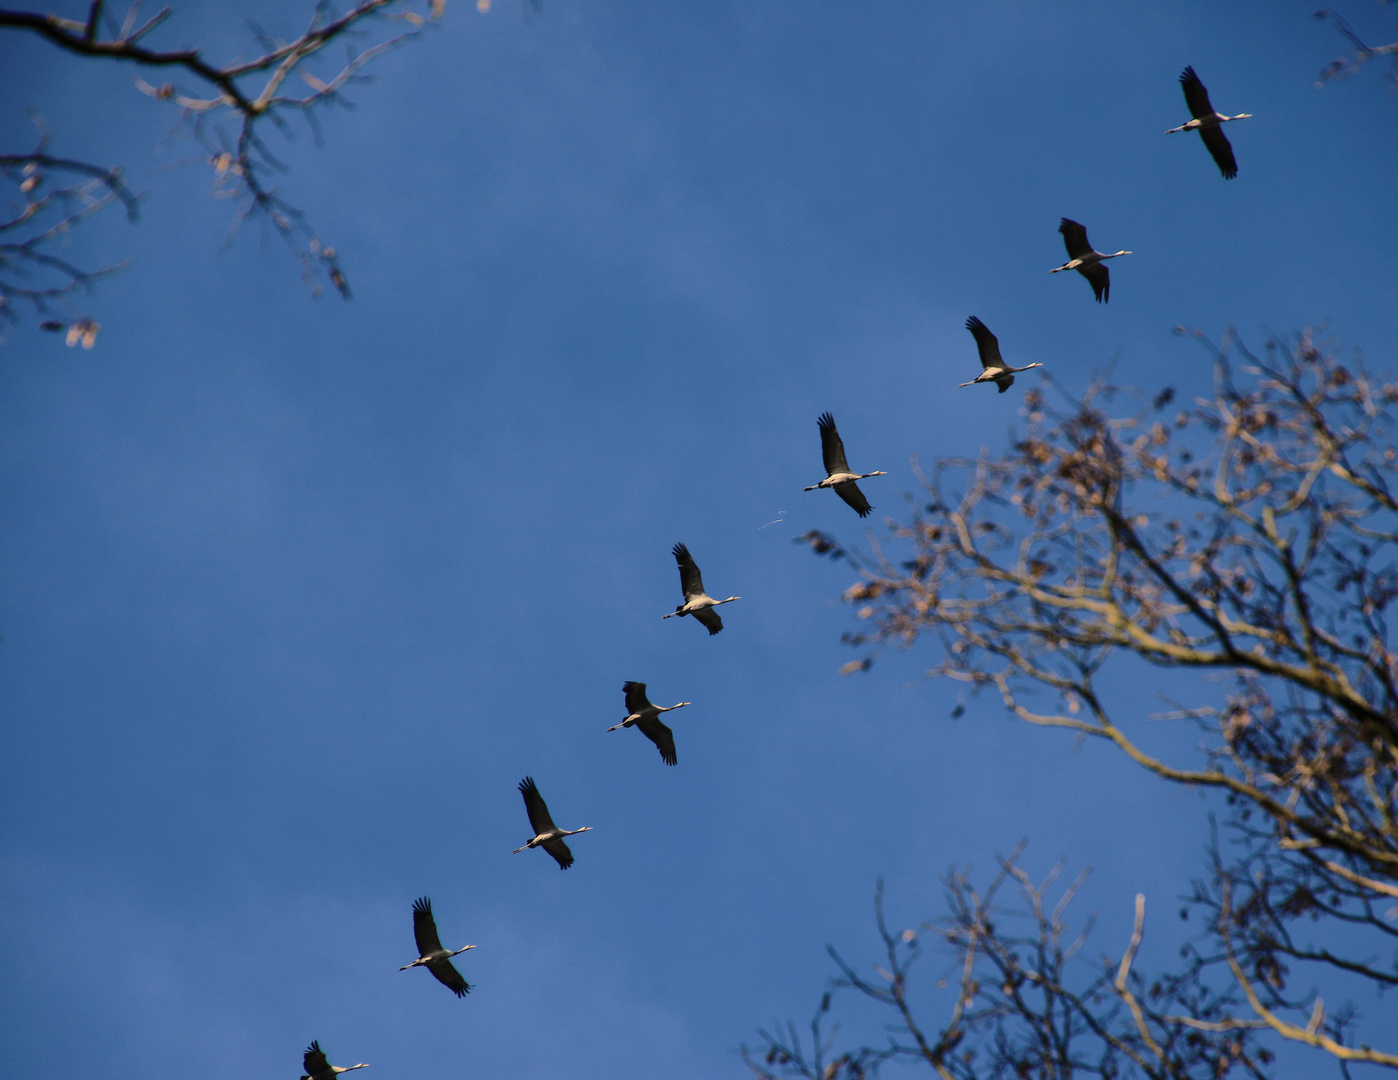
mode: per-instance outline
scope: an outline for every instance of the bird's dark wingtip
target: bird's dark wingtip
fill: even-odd
[[[430,898],[423,896],[414,901],[413,906],[414,913],[420,912],[430,914],[431,910],[431,903]]]
[[[966,321],[965,328],[974,332],[975,329],[979,327],[984,327],[984,323],[975,315],[970,315]]]
[[[873,507],[872,506],[866,509],[856,511],[859,517],[862,518],[867,517],[872,511]]]
[[[1194,69],[1189,64],[1183,71],[1179,77],[1179,82],[1184,83],[1195,81],[1199,81]]]
[[[721,625],[720,627],[711,627],[707,629],[711,637],[712,636],[718,634],[722,629]]]
[[[672,548],[672,554],[679,562],[689,558],[689,553],[687,547],[684,543],[680,542],[675,544]]]
[[[823,428],[835,428],[835,423],[832,412],[826,411],[818,417],[818,427]]]

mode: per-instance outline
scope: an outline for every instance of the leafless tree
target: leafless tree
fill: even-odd
[[[838,969],[831,991],[853,990],[892,1014],[885,1043],[841,1050],[838,1027],[826,1025],[833,992],[825,992],[805,1040],[791,1023],[760,1030],[761,1046],[742,1048],[744,1060],[759,1080],[865,1080],[887,1062],[926,1067],[944,1080],[996,1077],[1213,1078],[1230,1074],[1262,1076],[1273,1055],[1254,1043],[1259,1022],[1234,1019],[1237,1001],[1207,985],[1204,958],[1194,955],[1184,974],[1147,984],[1134,965],[1145,932],[1145,897],[1137,895],[1134,930],[1120,958],[1083,959],[1093,918],[1071,927],[1067,912],[1088,872],[1060,887],[1061,864],[1036,884],[1019,864],[1019,849],[1005,860],[983,893],[975,888],[967,872],[953,872],[945,878],[948,914],[939,921],[893,934],[885,917],[881,882],[874,901],[883,956],[866,978],[832,948],[830,954]],[[933,941],[929,952],[943,955],[946,976],[935,981],[936,990],[952,990],[943,1019],[922,1019],[914,1002],[911,972],[923,955],[924,938]],[[1017,891],[1021,910],[1003,904],[1000,893],[1009,885]]]
[[[1386,610],[1398,594],[1398,502],[1392,418],[1398,390],[1310,332],[1252,354],[1231,336],[1216,346],[1194,333],[1213,352],[1214,392],[1169,416],[1173,390],[1124,415],[1112,415],[1122,393],[1102,384],[1057,411],[1037,389],[1026,395],[1027,430],[1003,457],[941,462],[925,481],[928,500],[869,554],[859,554],[818,533],[803,537],[820,553],[850,561],[861,577],[844,595],[868,628],[846,637],[867,654],[848,668],[869,668],[881,646],[907,647],[926,638],[940,656],[930,673],[993,693],[1021,721],[1102,741],[1157,778],[1222,793],[1223,824],[1208,871],[1192,890],[1190,911],[1205,913],[1209,949],[1205,965],[1242,1007],[1228,1022],[1265,1025],[1271,1036],[1316,1048],[1340,1062],[1398,1068],[1398,1040],[1384,1032],[1385,1050],[1357,1042],[1359,1018],[1350,1005],[1331,1010],[1304,985],[1314,977],[1345,986],[1351,1001],[1398,985],[1398,661],[1389,639]],[[1113,700],[1104,673],[1129,676],[1138,663],[1214,677],[1172,680],[1198,697],[1159,716],[1200,729],[1198,759],[1170,761],[1147,749],[1138,702]]]
[[[425,0],[425,15],[411,9],[410,0],[359,0],[341,14],[326,0],[315,2],[305,31],[291,41],[279,41],[253,26],[256,47],[251,54],[221,64],[209,61],[198,48],[161,49],[148,43],[173,15],[169,6],[143,21],[134,2],[119,24],[109,16],[104,0],[91,0],[83,20],[54,14],[0,9],[0,28],[29,32],[68,52],[90,59],[122,61],[170,73],[174,80],[153,84],[137,76],[137,89],[176,108],[176,131],[191,133],[201,146],[201,159],[213,171],[213,194],[237,203],[229,237],[248,217],[257,217],[274,229],[300,264],[303,280],[315,294],[326,279],[347,299],[350,289],[336,249],[322,238],[302,210],[285,200],[274,180],[286,168],[265,139],[268,124],[290,137],[292,116],[301,115],[319,140],[317,110],[334,105],[352,109],[345,90],[370,78],[363,69],[379,55],[413,37],[444,13],[445,0]],[[134,220],[136,202],[117,169],[49,156],[47,134],[36,152],[0,158],[4,177],[19,191],[18,209],[7,212],[5,231],[17,237],[0,248],[0,321],[16,321],[18,306],[26,304],[45,314],[54,300],[91,288],[94,281],[125,264],[86,271],[56,253],[61,241],[86,217],[118,201]],[[90,319],[76,317],[67,327],[87,343],[96,329]],[[344,59],[327,60],[330,45],[346,44]],[[38,270],[46,275],[36,284],[26,279]],[[44,325],[61,329],[66,324],[50,321]]]

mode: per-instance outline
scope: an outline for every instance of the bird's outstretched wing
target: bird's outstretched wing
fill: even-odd
[[[1215,110],[1211,104],[1207,90],[1199,79],[1192,66],[1187,66],[1179,77],[1187,105],[1193,118],[1201,119],[1214,114]]]
[[[843,501],[856,511],[858,515],[862,518],[868,515],[873,509],[856,483],[852,481],[835,485],[835,492]]]
[[[424,957],[436,951],[441,951],[442,947],[432,912],[430,899],[422,896],[412,904],[414,937],[418,950],[419,957]]]
[[[450,961],[439,961],[425,965],[437,980],[450,989],[459,997],[465,996],[472,989]]]
[[[676,543],[672,549],[672,553],[675,558],[679,568],[683,593],[686,598],[704,594],[704,588],[699,569],[692,558],[686,546],[682,543]]]
[[[837,430],[832,413],[826,412],[817,419],[822,443],[823,464],[828,475],[850,472],[842,442]]]
[[[566,870],[573,864],[574,858],[567,844],[562,839],[545,842],[542,846],[545,851],[556,860],[562,870]]]
[[[677,761],[676,750],[672,730],[657,717],[637,722],[636,727],[651,741],[656,745],[665,764],[672,766],[676,765]]]
[[[1008,373],[995,379],[998,388],[998,392],[1002,394],[1010,388],[1015,380],[1015,376]]]
[[[1089,266],[1079,267],[1078,271],[1092,286],[1096,300],[1100,303],[1107,301],[1109,297],[1110,283],[1109,269],[1101,262]]]
[[[318,1040],[314,1040],[308,1047],[303,1057],[303,1065],[309,1077],[317,1077],[329,1071],[330,1067],[326,1056],[319,1046]]]
[[[1087,238],[1085,226],[1066,217],[1061,219],[1059,231],[1063,236],[1067,253],[1070,259],[1078,259],[1092,253],[1092,248]]]
[[[971,332],[976,341],[981,362],[984,368],[1003,367],[1004,363],[999,350],[997,338],[978,317],[971,315],[965,325],[967,330]]]
[[[1237,164],[1231,144],[1219,125],[1211,128],[1201,128],[1199,132],[1204,143],[1218,166],[1223,177],[1228,180],[1236,177],[1238,170]]]
[[[639,712],[650,704],[646,695],[646,683],[627,681],[623,687],[625,695],[625,705],[629,714],[633,715]]]
[[[517,786],[523,797],[531,826],[537,837],[555,828],[547,807],[531,777],[526,777]]]
[[[709,635],[715,635],[723,629],[723,623],[718,613],[712,608],[704,608],[698,611],[692,612],[693,617],[708,629]]]

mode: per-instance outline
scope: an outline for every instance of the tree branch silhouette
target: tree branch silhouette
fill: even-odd
[[[1376,377],[1313,332],[1270,342],[1264,356],[1254,355],[1231,335],[1216,346],[1195,331],[1214,362],[1214,392],[1169,417],[1172,389],[1129,414],[1111,412],[1124,392],[1102,381],[1058,411],[1036,389],[1025,395],[1027,430],[1004,456],[939,462],[925,482],[927,502],[867,555],[810,533],[802,541],[857,568],[861,578],[843,594],[869,628],[845,636],[867,654],[850,667],[869,669],[883,646],[906,648],[926,638],[940,655],[930,672],[990,693],[1020,721],[1102,741],[1161,780],[1220,791],[1227,807],[1226,834],[1207,879],[1195,882],[1189,903],[1208,912],[1215,947],[1206,966],[1228,974],[1248,1007],[1232,1021],[1264,1021],[1271,1030],[1345,1060],[1398,1068],[1395,1050],[1357,1049],[1344,1042],[1356,1023],[1349,1010],[1318,1014],[1314,996],[1292,997],[1293,967],[1349,982],[1354,997],[1398,985],[1398,656],[1390,644],[1387,609],[1398,596],[1398,451],[1392,435],[1398,385]],[[1204,738],[1197,761],[1172,761],[1146,749],[1135,704],[1115,704],[1101,677],[1134,661],[1176,672],[1216,672],[1228,680],[1219,700],[1180,705],[1155,718],[1195,726]],[[1344,932],[1313,941],[1312,922]]]
[[[292,41],[276,41],[255,27],[256,54],[221,64],[209,61],[199,48],[162,49],[147,43],[152,34],[167,23],[173,11],[169,6],[142,22],[133,2],[120,25],[111,22],[103,0],[93,0],[83,21],[54,14],[0,9],[0,28],[31,33],[65,51],[85,58],[132,63],[143,68],[167,70],[176,80],[154,85],[137,76],[135,86],[153,99],[169,102],[179,110],[175,129],[189,129],[204,149],[203,161],[214,171],[214,195],[238,202],[229,236],[250,216],[268,222],[300,265],[303,282],[317,295],[326,280],[346,299],[351,291],[337,250],[323,238],[303,211],[283,197],[274,179],[287,168],[267,144],[263,129],[268,122],[289,137],[289,116],[301,114],[319,139],[316,110],[333,105],[352,109],[345,90],[372,78],[362,70],[383,53],[415,37],[444,14],[445,0],[429,0],[426,16],[411,10],[406,0],[362,0],[339,15],[326,0],[316,2],[304,31]],[[51,242],[112,201],[91,200],[78,214],[68,216],[53,236],[28,235],[22,253],[5,251],[16,263],[0,264],[14,271],[44,266],[66,280],[26,291],[18,285],[0,294],[8,319],[14,320],[14,300],[41,303],[90,288],[95,280],[121,266],[83,271],[51,252]],[[69,161],[62,168],[103,179],[108,195],[134,209],[117,171]],[[55,171],[61,166],[44,164],[32,155],[11,155],[5,176],[23,188],[30,165]],[[353,41],[343,60],[321,67],[328,46]],[[82,195],[73,187],[66,196],[51,189],[52,203],[77,205]],[[18,217],[36,216],[28,201]],[[305,91],[292,89],[293,75]]]

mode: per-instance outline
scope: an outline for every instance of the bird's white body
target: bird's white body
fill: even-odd
[[[1192,119],[1181,126],[1166,130],[1166,134],[1176,133],[1182,131],[1194,131],[1202,129],[1214,128],[1223,123],[1252,117],[1253,114],[1239,114],[1231,116],[1214,112],[1205,117]]]
[[[594,827],[583,827],[573,830],[566,830],[556,827],[538,834],[523,846],[514,850],[512,853],[519,853],[525,850],[543,846],[553,841],[557,841],[569,836],[592,830]]]
[[[427,965],[449,959],[477,946],[473,945],[468,945],[454,951],[450,951],[443,949],[433,951],[430,955],[420,957],[409,964],[399,968],[400,971],[423,965]]]
[[[680,702],[673,706],[662,707],[651,704],[646,708],[630,714],[619,723],[608,728],[608,732],[633,726],[643,721],[659,718],[660,714],[690,705],[690,702]]]
[[[1050,274],[1064,271],[1081,269],[1096,265],[1106,260],[1134,253],[1127,250],[1121,250],[1115,253],[1106,254],[1094,251],[1088,255],[1073,259],[1059,267],[1049,270]]]
[[[960,387],[989,382],[1000,384],[1000,381],[1021,372],[1042,366],[1042,363],[1036,362],[1022,367],[1012,367],[1008,366],[988,368],[973,380],[957,385]]]
[[[842,485],[855,482],[859,480],[888,474],[884,471],[875,471],[867,474],[854,474],[850,472],[844,472],[828,476],[817,484],[804,488],[806,491],[829,488],[837,488]]]
[[[704,593],[693,596],[689,596],[683,604],[677,607],[675,611],[662,615],[663,619],[676,616],[697,615],[720,605],[740,599],[740,596],[733,596],[720,600],[713,598]]]

